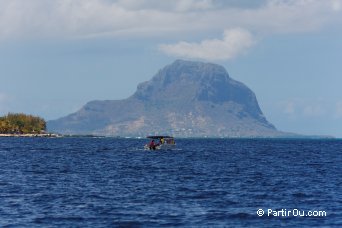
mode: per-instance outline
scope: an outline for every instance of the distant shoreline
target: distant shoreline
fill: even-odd
[[[6,134],[0,133],[0,138],[2,137],[6,138],[7,137],[20,138],[18,137],[29,138],[37,138],[35,137],[44,138],[106,138],[127,139],[143,139],[146,137],[136,136],[137,137],[131,136],[132,137],[126,136],[112,136],[90,135],[67,135],[52,133],[46,133],[36,134],[32,133],[28,134]],[[225,139],[244,140],[248,139],[259,140],[259,139],[264,140],[291,140],[304,139],[313,140],[328,139],[337,140],[342,139],[342,138],[338,138],[331,136],[298,136],[297,134],[297,137],[176,137],[179,139]]]
[[[52,138],[63,137],[63,136],[59,134],[50,133],[46,133],[36,134],[32,133],[30,134],[0,134],[0,137],[41,137]]]

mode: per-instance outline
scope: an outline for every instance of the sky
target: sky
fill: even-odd
[[[0,114],[4,115],[10,112],[21,112],[40,116],[48,120],[55,119],[79,110],[83,105],[92,100],[114,100],[127,98],[134,93],[138,84],[153,77],[160,69],[178,59],[182,59],[216,63],[224,66],[232,78],[242,82],[255,92],[260,106],[266,118],[280,130],[310,135],[329,135],[342,138],[342,0],[164,0],[0,0]]]

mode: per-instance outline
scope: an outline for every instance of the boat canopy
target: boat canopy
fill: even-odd
[[[167,136],[148,136],[145,138],[154,139],[162,139],[160,138],[168,139],[172,139],[175,137]]]

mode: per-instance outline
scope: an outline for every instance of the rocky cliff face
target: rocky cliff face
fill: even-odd
[[[260,109],[254,93],[243,84],[232,79],[223,67],[216,64],[178,60],[159,71],[150,81],[139,84],[136,92],[130,97],[124,100],[106,101],[93,101],[88,103],[77,112],[57,120],[48,122],[48,130],[66,134],[90,134],[114,136],[144,136],[152,134],[168,134],[180,137],[274,137],[284,134],[276,130],[274,126],[267,121]]]

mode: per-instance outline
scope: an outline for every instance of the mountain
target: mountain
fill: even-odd
[[[276,137],[284,135],[284,133],[277,131],[275,127],[266,120],[258,104],[255,94],[246,85],[232,79],[223,67],[215,64],[178,60],[163,68],[149,81],[139,84],[135,93],[127,99],[121,100],[91,101],[78,111],[65,117],[48,122],[48,130],[65,134],[88,134],[112,136],[143,136],[157,134],[167,134],[180,137]]]

